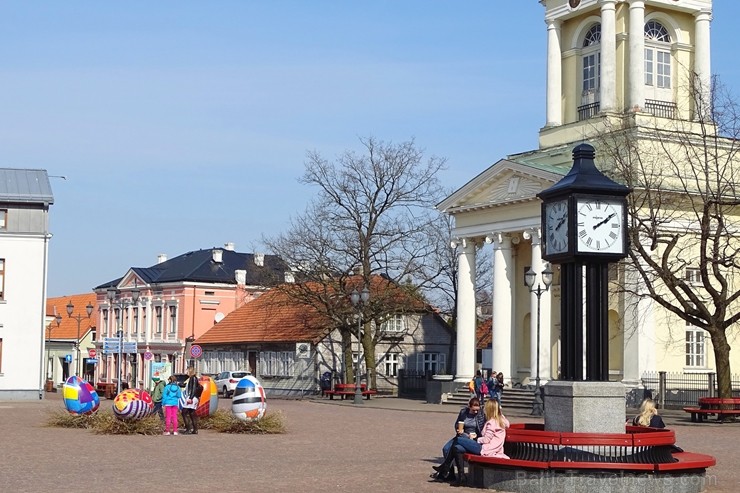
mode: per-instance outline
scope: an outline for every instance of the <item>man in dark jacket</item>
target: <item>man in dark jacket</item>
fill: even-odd
[[[194,367],[187,368],[188,379],[183,393],[184,395],[185,403],[182,410],[183,421],[186,428],[184,434],[198,434],[198,418],[195,412],[204,387],[199,382]]]

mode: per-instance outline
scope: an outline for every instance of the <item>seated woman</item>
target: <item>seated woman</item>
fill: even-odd
[[[447,481],[452,479],[452,464],[454,459],[453,448],[459,448],[463,452],[480,454],[481,446],[475,439],[481,435],[485,422],[485,417],[480,411],[480,401],[476,396],[470,399],[467,407],[461,409],[454,424],[456,435],[443,446],[443,452],[444,460],[442,464],[433,467],[437,472],[431,475],[435,480]]]
[[[632,422],[633,426],[642,426],[656,428],[665,428],[665,425],[661,417],[658,413],[655,403],[652,399],[647,398],[642,401],[639,410],[639,414],[635,416]]]

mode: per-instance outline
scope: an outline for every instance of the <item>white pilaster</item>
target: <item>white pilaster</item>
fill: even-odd
[[[616,32],[615,9],[616,0],[602,0],[601,7],[601,70],[600,93],[600,107],[601,111],[612,111],[616,109]]]
[[[560,42],[560,20],[546,19],[547,29],[547,66],[546,115],[546,126],[559,126],[562,122],[561,83],[562,85],[561,66],[561,62],[562,56]]]
[[[457,313],[456,362],[456,381],[468,381],[475,375],[475,358],[476,354],[475,341],[476,315],[475,293],[476,275],[475,267],[476,263],[476,245],[469,239],[461,239],[462,248],[458,256],[458,290]]]
[[[701,11],[695,15],[695,27],[694,68],[699,86],[697,89],[699,92],[696,97],[698,107],[696,109],[696,119],[708,120],[710,116],[711,106],[711,91],[710,36],[711,11]]]
[[[644,89],[645,83],[644,66],[645,38],[644,33],[645,17],[644,0],[630,0],[629,11],[629,52],[628,56],[629,62],[629,93],[628,108],[635,111],[640,111],[644,106]]]
[[[513,294],[512,276],[514,275],[514,267],[511,244],[511,238],[507,235],[499,233],[493,235],[493,315],[492,319],[493,341],[493,369],[499,372],[503,372],[505,381],[510,383],[515,371],[512,358],[514,350],[512,334]]]
[[[623,361],[624,371],[623,382],[629,386],[638,386],[645,371],[656,371],[656,343],[655,332],[656,328],[655,315],[655,302],[638,294],[645,289],[639,287],[643,280],[634,269],[625,269],[625,281],[629,289],[634,289],[637,294],[626,296],[623,321],[624,339]]]

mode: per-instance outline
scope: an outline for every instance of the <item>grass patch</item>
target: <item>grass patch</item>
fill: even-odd
[[[164,428],[163,423],[156,413],[140,420],[120,420],[110,411],[99,411],[90,415],[74,415],[64,410],[51,410],[45,426],[67,428],[88,429],[97,434],[116,435],[158,435],[163,433]],[[284,416],[281,411],[267,412],[261,420],[246,422],[236,419],[231,412],[224,410],[217,410],[215,414],[199,419],[199,428],[225,433],[258,434],[281,434],[286,432]]]
[[[218,410],[212,415],[200,419],[199,427],[203,429],[208,429],[224,433],[261,434],[281,434],[286,432],[284,415],[279,411],[265,413],[264,417],[260,420],[248,422],[235,418],[231,412],[224,410]]]

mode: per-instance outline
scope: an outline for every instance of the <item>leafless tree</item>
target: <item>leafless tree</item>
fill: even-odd
[[[738,275],[740,271],[740,193],[740,163],[738,159],[740,124],[738,104],[716,80],[711,91],[702,91],[697,77],[691,87],[693,118],[654,118],[650,126],[635,124],[636,115],[627,115],[598,138],[597,145],[603,162],[615,164],[610,172],[635,190],[629,197],[631,246],[620,287],[632,304],[625,309],[638,312],[637,305],[649,299],[667,312],[665,326],[683,329],[687,324],[703,329],[710,337],[716,363],[718,391],[721,397],[731,397],[730,340],[740,318]],[[683,331],[675,339],[684,340]],[[711,93],[711,102],[703,99]]]
[[[443,193],[436,174],[444,167],[445,160],[434,156],[426,159],[413,140],[396,144],[366,138],[360,140],[363,147],[362,154],[347,150],[331,162],[317,152],[309,152],[301,182],[316,188],[317,194],[305,212],[293,218],[286,232],[264,240],[269,250],[281,257],[296,270],[296,276],[305,288],[296,301],[308,304],[319,311],[339,329],[346,349],[357,332],[356,309],[349,302],[349,295],[354,289],[373,288],[369,302],[361,306],[364,328],[362,342],[366,366],[370,370],[375,368],[375,346],[380,336],[372,329],[388,317],[411,309],[429,282],[429,264],[438,245],[429,239],[434,230],[437,214],[433,207]],[[398,296],[395,290],[378,290],[371,280],[380,276],[387,280],[387,285],[405,289],[411,296]],[[351,351],[345,350],[345,368],[353,368]],[[371,384],[375,386],[375,375],[373,370]],[[349,369],[348,378],[353,378],[353,372]]]

